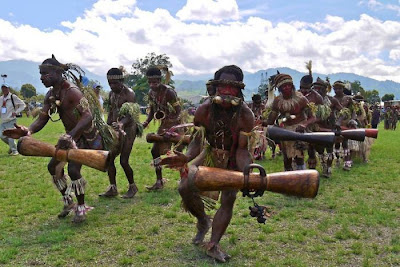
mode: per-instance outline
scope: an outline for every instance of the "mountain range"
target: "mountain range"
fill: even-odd
[[[44,87],[40,80],[38,62],[34,62],[22,60],[12,60],[8,61],[0,61],[0,74],[7,74],[6,82],[15,89],[19,90],[22,85],[28,83],[32,84],[40,94],[45,94],[48,89]],[[388,80],[384,81],[379,81],[374,79],[351,73],[341,73],[327,74],[313,73],[314,80],[317,77],[324,79],[327,75],[332,83],[337,80],[348,81],[352,82],[359,81],[365,90],[371,90],[376,89],[381,97],[385,94],[394,94],[396,99],[400,99],[400,83]],[[206,94],[205,83],[214,76],[211,72],[210,74],[193,76],[187,75],[179,75],[173,76],[177,93],[182,97],[186,98],[196,103],[201,96]],[[253,93],[257,92],[257,89],[261,82],[262,74],[264,79],[271,75],[276,74],[278,69],[282,73],[288,74],[292,76],[296,88],[298,87],[300,80],[306,73],[285,67],[280,68],[271,68],[264,70],[260,70],[254,73],[244,72],[244,82],[246,85],[244,92],[246,98],[249,99]],[[110,90],[107,81],[106,76],[101,76],[84,69],[88,78],[100,82],[106,91]]]
[[[359,81],[364,90],[372,90],[376,89],[381,97],[386,94],[394,94],[396,99],[400,99],[400,83],[388,80],[384,81],[380,81],[363,76],[351,73],[337,73],[329,74],[313,73],[314,80],[318,77],[324,80],[328,76],[332,84],[337,80],[353,82],[355,81]],[[260,70],[254,73],[244,72],[244,82],[246,85],[244,92],[246,99],[251,98],[252,94],[256,93],[258,87],[261,83],[263,74],[263,79],[265,80],[270,76],[276,74],[278,70],[281,73],[289,74],[292,78],[296,88],[298,89],[302,77],[307,74],[307,73],[284,67],[280,68],[271,68],[264,70]],[[180,91],[186,92],[191,91],[201,92],[204,96],[206,92],[205,85],[206,81],[212,78],[213,74],[204,75],[198,80],[196,76],[180,75],[174,76],[175,85],[178,95]]]
[[[21,60],[12,60],[8,61],[0,61],[0,74],[6,74],[8,77],[4,80],[14,89],[19,90],[23,84],[31,84],[35,87],[38,94],[45,94],[48,90],[42,83],[40,79],[39,68],[40,63],[36,62]],[[90,72],[83,68],[87,76],[90,80],[94,80],[99,82],[103,85],[107,85],[109,91],[106,76],[103,77]]]

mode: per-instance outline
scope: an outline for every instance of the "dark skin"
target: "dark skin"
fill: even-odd
[[[304,87],[300,87],[300,91],[307,99],[310,103],[314,103],[316,105],[323,105],[323,99],[321,95],[313,89]],[[308,157],[309,155],[308,163],[308,167],[311,169],[315,169],[317,164],[315,150],[314,146],[310,143],[308,146]],[[317,123],[321,120],[317,118],[315,122]]]
[[[261,100],[256,100],[249,106],[253,112],[255,116],[256,122],[256,124],[261,124],[262,111],[263,112],[265,108]]]
[[[308,102],[307,97],[301,96],[300,100],[289,110],[284,110],[279,106],[281,99],[275,98],[272,104],[272,110],[268,117],[266,121],[263,121],[263,126],[273,125],[280,114],[288,114],[297,116],[293,119],[289,117],[286,118],[286,122],[284,122],[285,125],[290,126],[298,124],[296,131],[303,132],[307,126],[315,122],[316,118],[313,116],[306,118],[304,113],[304,109],[308,107]],[[278,89],[285,100],[290,100],[294,93],[294,89],[293,84],[289,83],[283,85]],[[288,158],[285,151],[283,151],[284,157],[284,162],[285,170],[292,170],[292,159]],[[295,158],[297,165],[304,165],[304,158]]]
[[[136,136],[136,127],[133,123],[132,119],[129,115],[125,116],[121,119],[119,117],[119,110],[124,103],[135,103],[135,93],[129,88],[124,85],[122,80],[107,80],[111,89],[109,96],[111,108],[108,114],[107,120],[107,124],[112,126],[120,135],[120,164],[124,171],[129,184],[131,185],[126,194],[121,197],[126,198],[131,198],[136,194],[138,190],[134,182],[133,171],[129,164],[129,159]],[[108,171],[109,180],[111,185],[116,185],[116,169],[114,161],[117,154],[115,153],[111,159]]]
[[[328,97],[331,103],[330,105],[331,111],[331,116],[335,116],[334,114],[341,110],[343,107],[338,100],[334,97],[327,95],[327,88],[323,86],[318,85],[314,85],[314,89],[320,94],[322,98]],[[318,123],[321,127],[325,128],[332,129],[334,125],[331,125],[327,122],[329,121],[319,121]]]
[[[334,98],[337,99],[344,109],[345,108],[349,108],[353,103],[353,101],[351,97],[344,94],[343,89],[342,87],[334,87],[335,94]],[[341,125],[342,119],[343,118],[339,118],[337,121],[336,125],[339,126]],[[355,114],[354,115],[353,113],[352,118],[355,119]]]
[[[290,126],[296,124],[300,123],[300,122],[305,120],[306,118],[303,112],[304,109],[307,108],[308,102],[307,98],[303,97],[289,112],[279,108],[279,99],[274,99],[272,106],[272,110],[269,116],[265,122],[263,122],[263,126],[273,125],[276,119],[278,118],[279,114],[284,114],[288,112],[292,115],[297,116],[294,119],[288,118],[285,124]],[[315,122],[315,117],[311,117],[300,125],[299,130],[303,130],[310,124]],[[293,88],[293,85],[287,84],[282,86],[285,91],[289,90],[286,88]],[[284,99],[290,99],[292,95],[287,93],[283,95]],[[294,89],[289,89],[292,90]]]
[[[161,79],[157,78],[149,78],[148,83],[150,88],[149,95],[153,95],[157,99],[166,98],[166,102],[170,103],[172,105],[178,101],[176,94],[170,89],[161,83]],[[172,144],[169,143],[154,143],[151,151],[153,159],[156,159],[167,152]],[[150,190],[163,189],[162,168],[156,168],[156,182],[152,187],[146,187]],[[166,118],[171,119],[176,119],[180,116],[181,109],[180,105],[175,105],[172,113],[167,110],[164,111]],[[150,106],[150,111],[146,120],[143,125],[145,129],[153,119],[155,114],[159,110],[155,110],[154,106]]]
[[[319,93],[314,90],[309,88],[301,88],[300,91],[307,99],[310,103],[314,103],[317,105],[323,105],[323,100],[322,96],[318,94]]]
[[[216,92],[216,88],[210,84],[206,84],[206,86],[207,92],[209,96],[214,96]]]
[[[258,99],[254,100],[253,98],[253,101],[250,105],[249,103],[249,107],[252,111],[255,117],[255,125],[261,125],[262,123],[262,114],[265,108],[265,104],[260,100],[262,99]],[[259,159],[260,155],[263,155],[260,157],[263,157],[265,151],[261,152],[261,154],[256,154],[254,150],[253,153],[255,153],[253,157],[256,159]],[[273,157],[274,155],[274,148],[272,145],[271,148],[273,152]],[[257,149],[256,147],[255,151]]]
[[[337,112],[341,110],[343,107],[337,99],[331,96],[327,95],[327,88],[323,86],[318,85],[314,85],[314,89],[320,94],[322,98],[328,97],[331,103],[330,107],[332,112],[332,115]],[[332,128],[332,125],[329,126],[327,125],[323,122],[319,122],[319,124],[323,127]]]
[[[212,232],[210,241],[208,245],[213,246],[210,251],[209,255],[220,261],[224,261],[230,257],[219,248],[219,243],[229,224],[232,217],[233,206],[236,199],[237,190],[231,190],[227,191],[222,191],[221,200],[221,205],[214,217],[212,224]],[[200,244],[203,240],[204,236],[209,228],[210,221],[205,212],[203,203],[199,197],[198,193],[191,190],[186,179],[183,175],[179,187],[179,192],[185,205],[188,209],[198,220],[197,226],[198,232],[193,241],[196,244]],[[235,154],[236,170],[243,171],[245,167],[252,162],[251,157],[248,151],[248,137],[239,133],[240,131],[249,132],[254,128],[254,116],[251,110],[243,102],[240,115],[237,121],[237,126],[235,130],[238,137],[238,145]],[[194,118],[194,124],[197,126],[203,126],[206,130],[206,138],[212,147],[217,148],[231,149],[233,142],[232,136],[229,138],[216,138],[212,136],[213,124],[217,123],[211,112],[214,104],[208,98],[196,111]],[[169,165],[169,167],[180,168],[197,157],[201,151],[201,142],[200,135],[191,142],[185,155],[181,153],[177,152],[175,157],[166,158],[162,160],[161,164]],[[218,119],[228,126],[231,123],[233,112],[231,105],[221,105],[217,107]],[[222,96],[227,94],[235,96],[239,95],[240,89],[229,86],[221,85],[217,87],[217,94]],[[230,80],[237,80],[233,74],[222,73],[220,79]],[[199,161],[195,160],[191,163],[197,166],[203,163]]]
[[[340,102],[343,107],[348,108],[352,103],[352,99],[351,97],[344,94],[343,89],[342,87],[334,87],[335,96],[334,97]]]
[[[153,78],[147,80],[150,88],[149,95],[152,91],[156,97],[162,97],[165,91],[167,91],[165,95],[167,102],[171,103],[172,104],[176,102],[177,98],[173,91],[167,88],[165,85],[161,84],[161,79]],[[152,107],[150,107],[150,111],[146,120],[142,125],[146,128],[151,121],[152,121],[154,117],[154,113],[157,111]],[[181,109],[179,105],[175,107],[174,106],[175,112],[173,113],[177,115],[169,117],[178,117],[180,113]]]
[[[343,89],[342,87],[334,87],[335,94],[334,98],[336,98],[342,106],[344,108],[349,108],[353,103],[353,101],[351,97],[344,94]],[[340,130],[342,125],[343,117],[339,117],[335,124],[336,129]],[[343,149],[348,149],[348,142],[345,138],[345,140],[343,140],[342,145]],[[351,160],[351,156],[350,154],[344,157],[345,162],[346,161],[350,161]],[[336,143],[335,145],[336,149],[340,149],[340,143]],[[353,119],[355,119],[355,115],[353,111],[352,118]]]
[[[361,128],[365,128],[367,124],[368,126],[367,116],[362,116],[362,115],[361,111],[360,114],[357,114],[356,112],[356,118],[358,123],[358,127]],[[359,101],[354,101],[354,105],[357,105],[360,109],[364,109],[365,113],[368,114],[368,108],[365,108],[366,105],[365,105]]]
[[[60,106],[57,107],[62,122],[67,133],[76,141],[79,139],[84,130],[85,130],[91,126],[92,116],[89,109],[84,109],[79,105],[80,101],[83,97],[83,95],[79,89],[71,83],[63,78],[61,71],[46,67],[40,67],[41,81],[47,88],[52,86],[53,93],[61,102]],[[44,105],[38,119],[30,125],[25,134],[30,135],[39,131],[46,125],[49,120],[49,116],[47,114],[51,107],[50,92],[45,95]],[[72,180],[76,180],[82,177],[80,172],[82,164],[71,162],[68,165],[68,173]],[[53,158],[52,158],[48,165],[48,169],[51,175],[55,175],[56,173],[55,168],[60,162]],[[84,205],[84,194],[76,195],[79,205]],[[76,108],[81,116],[78,119],[73,112]],[[64,189],[60,194],[64,195],[65,191]]]
[[[330,101],[331,114],[329,118],[327,120],[323,121],[319,120],[318,124],[321,128],[332,129],[334,128],[335,118],[335,114],[343,108],[339,101],[335,98],[326,94],[328,93],[327,88],[327,87],[316,84],[312,87],[321,95],[322,98],[328,97]],[[326,149],[327,153],[331,153],[328,155],[332,155],[333,150],[333,146],[327,146],[317,145],[316,148],[317,152],[321,155],[323,154],[325,149]],[[331,168],[333,160],[333,156],[327,158],[326,163],[327,168]],[[323,171],[323,175],[327,177],[330,177],[330,172],[329,174],[328,169],[324,170]]]

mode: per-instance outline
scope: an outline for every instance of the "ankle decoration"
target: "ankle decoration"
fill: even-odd
[[[67,179],[68,175],[64,175],[60,178],[57,177],[57,175],[52,175],[53,182],[56,187],[59,191],[62,191],[66,189],[67,187]]]
[[[62,198],[63,201],[65,206],[69,205],[73,203],[73,200],[71,196],[69,195],[64,195]]]
[[[352,161],[345,161],[344,164],[345,167],[352,167]]]
[[[73,192],[77,195],[83,195],[85,192],[85,187],[87,183],[85,179],[82,176],[80,179],[74,180],[71,183],[68,187],[66,191],[66,194],[70,195],[72,191]]]
[[[75,211],[75,213],[79,216],[87,215],[86,214],[87,212],[93,209],[93,207],[85,206],[87,205],[83,204],[81,205],[77,205]]]

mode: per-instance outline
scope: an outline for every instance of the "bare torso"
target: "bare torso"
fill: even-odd
[[[129,87],[124,86],[124,88],[120,93],[116,93],[112,91],[111,91],[109,95],[110,103],[110,109],[107,120],[107,124],[111,125],[112,123],[117,121],[119,116],[119,112],[122,105],[127,102],[131,102],[134,103],[135,101],[135,94],[132,89],[128,88]],[[126,126],[130,126],[132,125],[128,125]]]

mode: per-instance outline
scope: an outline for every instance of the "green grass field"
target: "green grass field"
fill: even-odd
[[[136,140],[130,159],[139,191],[133,200],[125,200],[121,198],[101,199],[97,196],[108,187],[107,174],[83,166],[83,175],[88,182],[86,198],[87,204],[96,208],[89,213],[87,221],[80,225],[71,224],[71,216],[61,220],[56,217],[62,206],[61,197],[53,185],[47,170],[48,158],[40,158],[19,156],[13,157],[7,155],[7,148],[4,143],[0,143],[0,265],[11,266],[158,266],[211,266],[217,264],[199,248],[192,245],[191,240],[195,233],[195,219],[181,209],[178,191],[178,172],[165,169],[164,175],[168,180],[166,188],[159,192],[146,192],[145,185],[154,184],[155,174],[151,165],[150,145],[142,138]],[[233,218],[222,241],[222,246],[234,257],[224,266],[400,266],[400,158],[399,147],[400,131],[385,131],[380,128],[379,139],[373,144],[369,165],[356,160],[351,173],[336,169],[331,179],[321,178],[319,193],[315,199],[300,199],[267,192],[257,203],[271,207],[274,213],[265,225],[260,225],[249,214],[248,208],[251,204],[251,200],[238,195]],[[63,130],[62,123],[49,123],[43,130],[34,136],[38,139],[54,144]],[[283,165],[281,156],[271,161],[269,153],[267,159],[260,163],[270,172],[282,171]],[[123,194],[127,189],[127,182],[122,170],[119,166],[117,172],[118,190]],[[24,117],[18,122],[28,126],[33,120]],[[146,132],[153,131],[156,126],[152,124]]]

